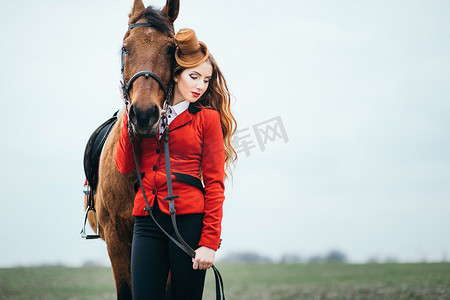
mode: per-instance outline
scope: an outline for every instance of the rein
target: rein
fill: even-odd
[[[173,228],[177,238],[172,237],[157,221],[154,216],[152,211],[153,209],[149,204],[142,181],[138,160],[136,152],[132,130],[130,125],[128,125],[128,131],[133,152],[136,167],[137,177],[139,183],[142,191],[146,206],[144,209],[151,217],[155,223],[166,236],[182,250],[192,258],[195,258],[195,252],[185,241],[180,234],[176,222],[176,208],[173,200],[180,197],[177,195],[173,195],[170,164],[169,147],[169,127],[167,123],[167,118],[166,114],[167,110],[164,109],[162,113],[162,122],[164,130],[163,133],[165,157],[165,163],[167,182],[169,196],[162,199],[169,202],[169,207]],[[221,274],[213,263],[212,267],[215,276],[216,292],[216,300],[225,300],[223,281]],[[167,102],[165,102],[165,108],[167,106]]]
[[[122,64],[121,71],[123,76],[122,85],[123,98],[125,103],[128,120],[128,133],[132,147],[133,155],[136,167],[137,178],[142,191],[146,206],[144,210],[148,213],[155,223],[168,238],[182,250],[192,258],[195,258],[195,252],[185,241],[180,234],[176,222],[176,208],[174,203],[174,199],[178,198],[178,195],[173,195],[169,150],[169,126],[167,120],[167,110],[168,102],[170,99],[173,86],[171,83],[167,89],[161,79],[154,73],[150,71],[140,71],[133,75],[127,84],[125,84],[124,71],[124,55],[128,53],[124,46],[122,48],[122,56],[121,60]],[[151,77],[156,80],[164,91],[165,95],[165,100],[162,112],[161,120],[164,129],[163,134],[164,141],[165,161],[166,174],[168,190],[168,196],[162,199],[169,202],[169,207],[173,229],[177,237],[177,240],[172,236],[158,223],[153,214],[153,209],[149,204],[143,184],[139,166],[137,154],[134,143],[134,138],[128,114],[128,106],[131,102],[129,98],[129,91],[131,88],[134,81],[140,76]],[[223,281],[221,274],[213,263],[212,267],[215,276],[216,294],[216,300],[225,300]],[[136,27],[152,27],[152,23],[136,23],[129,26],[129,30]]]

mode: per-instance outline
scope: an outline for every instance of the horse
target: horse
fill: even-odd
[[[139,137],[152,137],[156,135],[161,112],[171,78],[171,73],[175,48],[174,28],[173,24],[178,15],[179,7],[179,0],[167,0],[165,5],[160,11],[150,6],[146,8],[141,0],[134,0],[133,6],[129,15],[128,28],[123,40],[122,57],[122,64],[124,95],[129,100],[129,104],[112,127],[103,149],[98,172],[98,182],[94,199],[96,215],[91,213],[86,213],[90,226],[98,236],[106,242],[107,249],[111,264],[117,292],[117,299],[132,299],[131,278],[131,248],[134,219],[132,215],[133,201],[135,195],[134,186],[136,174],[123,175],[116,169],[115,156],[118,141],[123,123],[127,111],[133,134]],[[88,199],[85,195],[85,209],[88,205]]]

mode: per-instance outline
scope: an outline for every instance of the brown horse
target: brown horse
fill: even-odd
[[[124,82],[130,85],[128,92],[130,103],[129,109],[130,121],[133,133],[137,136],[155,136],[162,106],[165,99],[165,88],[169,85],[175,45],[173,23],[177,17],[179,9],[179,0],[168,0],[162,10],[156,10],[150,6],[146,8],[141,0],[135,0],[129,18],[129,28],[125,35],[123,42],[123,66]],[[135,193],[133,187],[136,178],[135,174],[123,175],[117,169],[115,162],[115,153],[125,114],[123,113],[113,127],[105,144],[100,164],[97,190],[94,198],[98,219],[99,230],[98,234],[106,242],[116,286],[118,299],[131,299],[131,247],[134,219],[131,215]],[[94,213],[88,213],[88,219],[91,227],[96,231],[96,219]],[[133,80],[134,75],[145,72],[140,71],[149,71],[157,76],[138,76]],[[138,23],[145,23],[148,25],[140,26],[131,25]]]

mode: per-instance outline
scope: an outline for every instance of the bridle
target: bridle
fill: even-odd
[[[171,96],[170,94],[172,87],[172,82],[166,87],[164,83],[160,77],[153,72],[145,70],[139,71],[133,75],[126,84],[124,72],[125,64],[125,56],[129,54],[125,46],[122,46],[121,53],[121,72],[122,76],[121,85],[122,89],[123,99],[127,108],[131,101],[130,100],[129,93],[135,80],[142,76],[146,78],[152,77],[153,79],[157,81],[160,87],[164,91],[165,99],[167,102]],[[145,23],[136,23],[129,25],[128,30],[138,27],[154,27],[153,23],[147,22]]]

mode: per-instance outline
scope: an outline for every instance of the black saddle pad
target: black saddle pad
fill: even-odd
[[[98,181],[98,172],[100,155],[107,138],[113,126],[116,122],[118,117],[117,118],[118,111],[113,114],[113,116],[102,124],[93,132],[88,141],[85,149],[84,158],[84,169],[87,180],[90,187],[95,191],[97,187]]]

